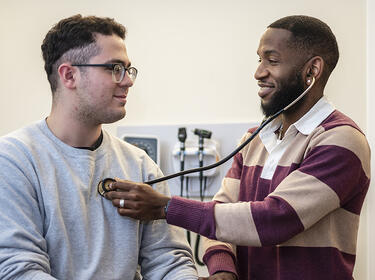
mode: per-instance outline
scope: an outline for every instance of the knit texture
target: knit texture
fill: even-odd
[[[365,137],[353,121],[340,112],[335,110],[307,135],[297,131],[290,144],[280,158],[270,180],[261,177],[264,166],[269,154],[259,136],[234,157],[232,167],[224,178],[220,191],[214,196],[214,201],[223,203],[208,204],[200,203],[199,207],[191,205],[199,212],[189,209],[191,223],[188,227],[207,237],[223,241],[227,243],[210,240],[206,244],[205,260],[211,273],[236,270],[240,279],[277,279],[281,280],[338,279],[351,279],[355,260],[357,235],[361,208],[368,189],[370,178],[370,150]],[[174,224],[187,226],[185,221],[177,220],[182,210],[176,202],[180,198],[173,198],[169,208],[175,213]],[[255,129],[250,129],[243,141],[247,139]],[[205,227],[200,221],[200,217],[205,217]]]
[[[100,196],[97,192],[97,183],[104,178],[114,177],[140,182],[149,180],[162,176],[161,172],[153,161],[140,149],[104,132],[102,144],[96,150],[77,149],[67,145],[54,136],[44,120],[0,138],[0,140],[0,229],[0,279],[75,279],[79,280],[110,279],[141,279],[140,274],[145,279],[198,279],[189,246],[182,230],[168,224],[163,220],[144,222],[120,216],[111,201]],[[157,191],[169,196],[169,191],[165,182],[154,186]]]

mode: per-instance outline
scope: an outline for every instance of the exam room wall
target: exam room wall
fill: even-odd
[[[79,1],[75,0],[55,1],[0,0],[0,32],[1,36],[0,53],[0,89],[1,101],[0,120],[0,135],[47,116],[51,105],[50,91],[43,68],[40,45],[48,29],[60,19],[78,13],[113,17],[128,28],[126,43],[130,59],[139,70],[139,76],[128,97],[126,118],[114,124],[106,125],[106,129],[115,134],[118,125],[136,125],[240,122],[260,120],[262,116],[259,107],[258,89],[253,76],[258,60],[256,52],[260,37],[268,24],[285,15],[306,14],[318,17],[329,24],[336,35],[340,49],[340,60],[326,88],[326,95],[340,110],[349,115],[366,131],[366,1],[338,0],[318,0],[314,1],[288,0],[251,1],[247,0],[157,0]],[[368,279],[367,251],[366,244],[367,239],[366,208],[360,229],[356,271],[356,280]]]

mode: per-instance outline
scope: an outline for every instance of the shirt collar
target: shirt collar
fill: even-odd
[[[305,135],[309,134],[325,119],[335,110],[335,107],[323,96],[312,108],[289,128],[287,132],[294,127],[301,133]],[[275,144],[277,139],[275,132],[278,130],[281,125],[281,115],[274,120],[269,123],[259,134],[261,140],[267,149]]]
[[[309,134],[325,120],[335,109],[335,107],[323,96],[308,112],[297,121],[293,124],[299,132],[300,132],[305,135]]]
[[[82,149],[86,149],[92,151],[93,151],[100,147],[101,144],[103,140],[103,131],[101,131],[101,133],[99,137],[93,145],[88,147],[76,147],[74,148]]]

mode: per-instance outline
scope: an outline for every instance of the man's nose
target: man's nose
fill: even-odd
[[[267,69],[261,64],[259,64],[254,74],[254,77],[256,80],[260,80],[266,77],[269,73]]]
[[[124,78],[123,79],[119,84],[120,86],[125,87],[132,87],[134,83],[135,82],[131,79],[129,74],[127,73],[129,72],[125,72]]]

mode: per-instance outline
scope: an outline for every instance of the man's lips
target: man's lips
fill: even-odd
[[[270,83],[258,82],[258,87],[259,85],[260,89],[258,93],[258,95],[262,98],[266,97],[269,94],[275,89],[275,87],[274,85]]]
[[[127,95],[115,95],[114,98],[115,98],[121,102],[123,103],[127,103],[126,102]]]

